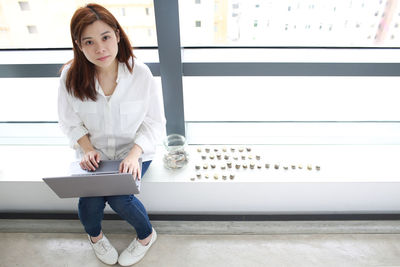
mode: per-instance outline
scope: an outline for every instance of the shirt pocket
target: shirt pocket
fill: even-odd
[[[124,102],[120,104],[120,108],[121,128],[122,132],[127,133],[136,133],[137,129],[141,123],[142,117],[144,113],[144,101],[127,101],[129,102]]]
[[[94,102],[85,102],[81,104],[80,104],[78,108],[78,111],[81,117],[85,127],[90,131],[88,132],[99,130],[100,126],[100,122],[98,112],[98,108],[96,103]]]

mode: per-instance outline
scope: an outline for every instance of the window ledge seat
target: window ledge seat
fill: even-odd
[[[189,163],[180,170],[167,170],[163,165],[163,148],[159,146],[156,157],[143,178],[141,192],[138,196],[151,214],[265,214],[372,213],[400,213],[400,170],[399,165],[400,145],[219,145],[189,145],[187,149],[189,156]],[[0,145],[0,212],[75,212],[77,207],[77,199],[61,199],[42,181],[43,177],[63,176],[67,174],[70,162],[75,160],[73,151],[65,145]],[[219,167],[227,161],[233,162],[232,169]],[[105,212],[113,213],[108,206]],[[250,163],[254,163],[254,169],[250,169]],[[229,156],[228,160],[223,159],[225,154]],[[270,165],[269,169],[264,168],[266,163]],[[217,153],[221,153],[221,159],[217,158]],[[210,159],[210,154],[214,154],[214,159]],[[200,170],[196,170],[195,165],[200,166]],[[233,179],[229,179],[231,174],[235,175]],[[228,152],[222,152],[225,146]],[[205,148],[210,148],[210,152],[206,152]],[[247,164],[247,168],[243,169],[243,164]],[[244,152],[238,151],[243,146]],[[235,148],[235,152],[231,152],[231,148]],[[275,169],[275,165],[279,165],[279,169]],[[241,166],[236,170],[236,164]],[[207,173],[210,178],[204,178]],[[217,165],[212,169],[211,164]],[[315,169],[318,164],[320,170]],[[213,178],[218,174],[218,179]],[[311,170],[307,168],[310,164]]]

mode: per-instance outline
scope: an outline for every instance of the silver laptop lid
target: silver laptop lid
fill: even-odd
[[[73,162],[70,166],[70,176],[53,177],[43,178],[46,184],[61,198],[79,197],[100,196],[120,195],[131,194],[139,194],[140,190],[140,181],[133,178],[132,174],[124,173],[119,173],[119,166],[122,160],[116,160],[112,161],[100,161],[98,170],[90,172],[81,169],[79,162]],[[141,168],[142,160],[140,157],[139,161],[139,165]]]
[[[53,177],[43,178],[44,182],[61,198],[87,197],[100,196],[125,195],[130,194],[139,194],[140,190],[140,181],[133,178],[132,174],[124,173],[120,173],[116,174],[88,175],[82,175],[59,177]]]

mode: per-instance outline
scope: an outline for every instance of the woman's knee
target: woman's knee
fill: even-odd
[[[105,201],[104,197],[82,197],[79,199],[79,203],[78,206],[80,211],[83,212],[88,211],[93,212],[100,211],[104,210],[105,206]]]
[[[107,201],[112,209],[118,213],[123,212],[125,208],[129,205],[134,197],[133,195],[120,195],[118,196],[111,196],[107,197]]]

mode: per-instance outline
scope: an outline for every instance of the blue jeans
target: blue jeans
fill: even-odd
[[[78,209],[78,213],[80,220],[84,227],[86,233],[93,237],[95,237],[99,235],[101,231],[101,223],[104,213],[105,203],[107,202],[114,211],[123,219],[135,228],[138,238],[143,239],[149,236],[152,232],[152,226],[149,220],[148,215],[142,203],[133,195],[104,196],[106,197],[81,197],[79,200]],[[142,178],[150,165],[151,161],[146,161],[142,163]]]

